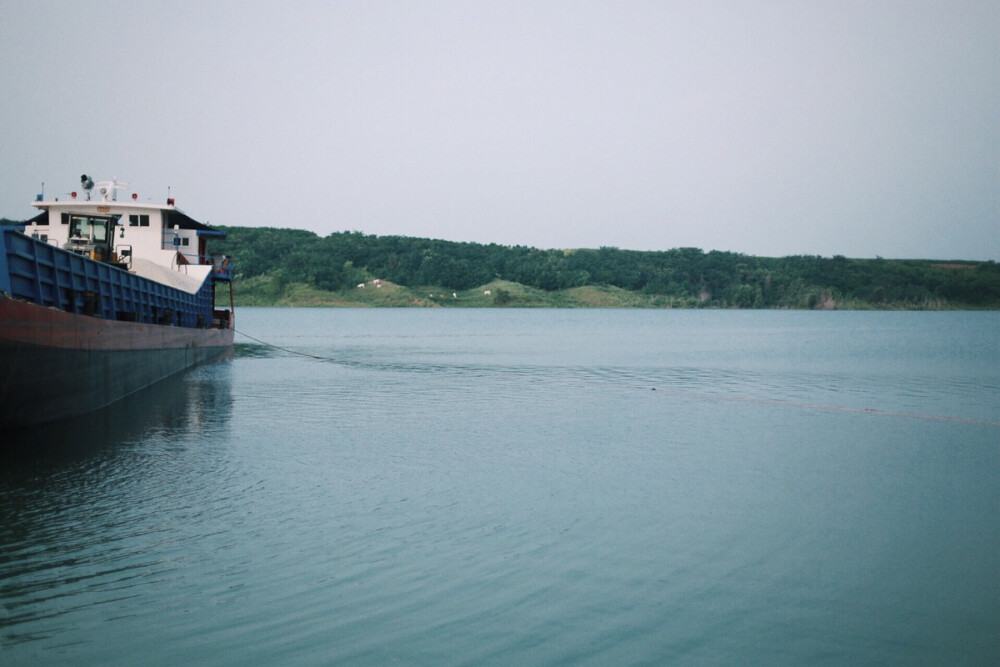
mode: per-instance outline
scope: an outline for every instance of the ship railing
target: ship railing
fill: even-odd
[[[233,270],[232,261],[229,256],[222,254],[207,255],[208,261],[213,267],[212,274],[213,278],[223,280],[232,280],[233,276]]]
[[[213,266],[212,273],[213,279],[220,280],[231,280],[233,275],[233,271],[231,258],[223,254],[211,254],[201,255],[194,253],[186,253],[178,252],[178,264],[209,265]]]

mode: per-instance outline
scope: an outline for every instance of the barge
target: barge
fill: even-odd
[[[67,200],[37,198],[32,205],[41,211],[22,226],[0,227],[0,429],[18,428],[70,418],[100,409],[182,370],[231,353],[234,333],[231,259],[221,254],[208,254],[208,243],[226,234],[188,216],[168,197],[164,205],[139,202],[136,194],[120,202],[117,195],[126,185],[113,180],[96,183],[85,175],[81,179],[81,197],[74,191]]]

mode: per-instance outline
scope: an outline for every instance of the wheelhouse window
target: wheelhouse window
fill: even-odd
[[[136,227],[149,227],[149,214],[129,214],[129,226]]]
[[[98,217],[71,215],[69,221],[70,227],[69,234],[70,238],[88,239],[92,242],[99,243],[106,243],[109,237],[109,230],[113,229],[115,218],[107,217]]]

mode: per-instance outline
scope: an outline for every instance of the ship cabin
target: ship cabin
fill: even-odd
[[[143,275],[150,264],[175,270],[201,282],[210,273],[215,280],[231,280],[231,264],[226,256],[208,254],[207,241],[212,238],[224,239],[226,234],[193,219],[174,206],[173,199],[169,199],[166,206],[130,201],[83,201],[73,198],[65,201],[37,201],[32,204],[43,211],[25,223],[25,234],[81,255]],[[162,272],[158,271],[145,277],[162,280]]]

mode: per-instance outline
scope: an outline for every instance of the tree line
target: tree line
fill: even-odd
[[[639,251],[614,248],[560,250],[447,241],[413,237],[368,235],[358,232],[337,232],[323,237],[305,230],[249,227],[218,227],[229,235],[226,241],[213,243],[213,249],[234,256],[237,280],[269,275],[283,282],[307,284],[318,289],[336,291],[376,277],[409,287],[435,286],[451,290],[467,290],[501,279],[548,291],[591,285],[611,286],[643,293],[671,297],[673,302],[698,307],[777,308],[815,308],[840,306],[929,308],[944,307],[1000,308],[1000,266],[994,262],[828,258],[819,256],[757,257],[738,253],[684,248],[661,251]]]

